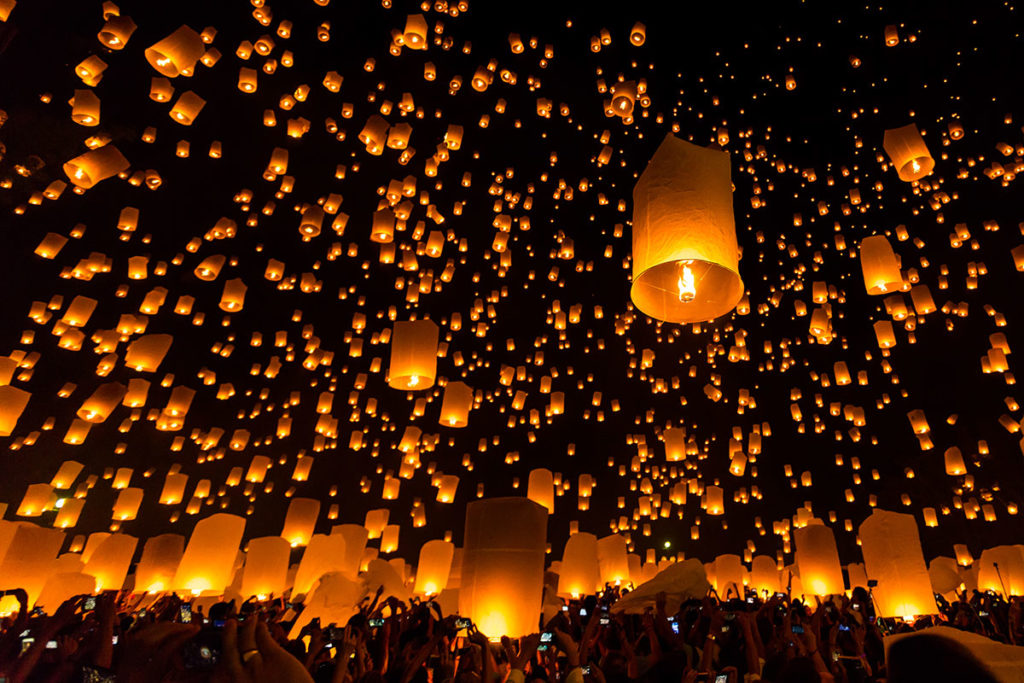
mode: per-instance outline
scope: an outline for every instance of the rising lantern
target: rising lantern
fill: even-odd
[[[912,515],[876,509],[860,526],[858,531],[867,575],[878,582],[873,592],[878,614],[882,617],[911,617],[937,613],[936,604],[922,550],[916,521]]]
[[[428,389],[434,385],[436,373],[439,328],[433,321],[427,320],[395,322],[391,341],[391,353],[389,367],[388,384],[393,388],[406,391]]]
[[[692,145],[668,133],[634,187],[632,302],[643,312],[654,319],[677,323],[699,322],[713,319],[731,311],[743,296],[743,284],[738,271],[739,256],[733,214],[729,153]]]
[[[930,174],[934,168],[935,162],[930,153],[924,140],[914,123],[906,126],[886,130],[883,139],[883,147],[886,152],[900,179],[907,182],[912,182],[920,179]]]

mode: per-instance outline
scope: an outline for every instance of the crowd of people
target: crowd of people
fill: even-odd
[[[909,681],[997,681],[987,667],[958,642],[929,633],[929,627],[941,624],[1011,644],[1024,642],[1021,598],[1008,601],[989,593],[960,594],[955,601],[940,600],[941,614],[912,622],[875,619],[871,594],[859,586],[851,594],[806,603],[783,594],[721,598],[712,590],[704,598],[685,601],[671,614],[663,593],[640,614],[624,614],[614,607],[620,591],[611,587],[600,595],[568,603],[534,635],[493,642],[466,619],[443,615],[436,602],[382,598],[381,591],[363,601],[346,624],[322,624],[313,619],[291,640],[289,634],[303,607],[282,599],[221,602],[206,607],[171,594],[151,602],[144,596],[112,591],[67,600],[51,616],[30,609],[24,590],[6,591],[17,598],[21,610],[4,618],[0,635],[0,683],[219,681],[238,683],[604,683],[742,683],[759,680],[774,683]],[[916,629],[924,632],[886,644],[884,639]]]

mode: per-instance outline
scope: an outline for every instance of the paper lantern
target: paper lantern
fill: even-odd
[[[882,235],[874,235],[863,239],[860,244],[860,260],[865,287],[869,295],[878,295],[901,290],[903,282],[899,266],[899,262],[886,237]]]
[[[765,555],[757,555],[752,558],[750,585],[759,595],[763,599],[781,591],[780,573],[775,558]]]
[[[74,572],[57,572],[49,575],[34,604],[35,608],[42,608],[46,614],[53,614],[64,602],[77,596],[90,594],[96,591],[96,582],[93,576],[78,571]]]
[[[559,575],[558,592],[559,596],[576,599],[596,592],[601,583],[601,578],[598,554],[597,537],[589,533],[577,533],[570,536],[565,545]]]
[[[714,584],[721,600],[726,600],[727,593],[731,590],[733,598],[744,596],[744,571],[740,556],[732,554],[726,554],[717,556],[714,562]]]
[[[930,174],[934,167],[935,163],[916,125],[910,124],[899,128],[885,130],[883,141],[883,147],[887,154],[900,179],[907,182],[912,182],[920,179]]]
[[[162,592],[171,585],[175,574],[184,552],[185,542],[184,537],[178,534],[164,534],[148,538],[144,546],[141,557],[135,569],[135,592],[155,593]]]
[[[0,590],[22,588],[27,592],[29,605],[34,604],[49,576],[53,573],[54,561],[64,541],[64,532],[56,529],[48,529],[26,523],[15,526],[0,563]]]
[[[138,541],[135,537],[123,534],[112,534],[105,539],[92,555],[83,569],[83,573],[95,577],[95,591],[112,590],[120,590],[123,585],[134,554]]]
[[[8,385],[0,386],[0,437],[10,436],[13,432],[16,425],[29,400],[31,393]]]
[[[380,538],[387,524],[390,512],[387,508],[376,509],[368,510],[365,515],[364,524],[369,539],[375,539]]]
[[[429,30],[426,18],[421,14],[412,14],[407,16],[405,28],[402,37],[403,44],[413,50],[421,50],[426,49]]]
[[[665,452],[666,460],[670,462],[677,462],[685,459],[686,455],[686,433],[684,429],[678,428],[666,428],[663,434],[663,439],[665,447]]]
[[[17,4],[17,0],[0,0],[0,21],[6,22],[9,18],[11,13]]]
[[[187,91],[181,94],[169,112],[169,116],[178,123],[187,126],[191,125],[205,105],[206,101],[202,98],[192,91]]]
[[[446,503],[454,502],[459,481],[459,475],[443,475],[438,484],[438,492],[436,498],[437,502]]]
[[[235,558],[245,530],[245,519],[239,516],[223,513],[218,513],[197,522],[176,572],[170,589],[189,591],[194,595],[198,595],[205,591],[209,591],[213,594],[220,594],[231,583]]]
[[[912,515],[876,509],[860,526],[858,531],[867,576],[879,582],[873,591],[879,617],[908,617],[938,613],[921,547],[916,521]]]
[[[320,500],[305,498],[292,498],[287,511],[281,535],[292,547],[305,546],[312,536],[320,509]]]
[[[116,521],[126,521],[135,520],[144,495],[144,490],[136,487],[127,487],[121,489],[119,494],[113,506],[112,519]]]
[[[933,592],[945,595],[957,590],[962,582],[959,573],[956,561],[952,558],[948,557],[936,557],[929,563],[928,568],[929,575]]]
[[[414,589],[414,593],[425,598],[429,598],[440,593],[447,585],[455,549],[453,543],[443,540],[430,540],[420,548]]]
[[[843,594],[845,589],[841,566],[833,532],[831,528],[825,525],[818,519],[809,524],[794,530],[793,535],[796,547],[795,558],[804,590],[820,597]]]
[[[71,116],[73,121],[81,126],[91,127],[99,125],[100,121],[100,98],[91,90],[76,90],[74,96],[70,101],[72,108],[72,112]]]
[[[676,323],[699,322],[716,318],[732,310],[743,296],[743,285],[738,270],[739,253],[735,232],[732,203],[732,188],[728,153],[699,147],[680,140],[670,133],[663,141],[634,187],[632,302],[643,312],[654,319]]]
[[[106,47],[112,50],[120,50],[124,48],[129,39],[136,29],[137,25],[130,17],[121,15],[108,18],[106,22],[99,32],[97,36],[100,42]]]
[[[955,476],[965,475],[967,471],[960,448],[954,447],[949,447],[944,453],[944,463],[946,475]]]
[[[717,486],[707,486],[705,490],[705,510],[708,515],[722,515],[724,512],[724,492],[722,488]]]
[[[313,587],[325,573],[345,571],[346,545],[344,536],[340,534],[325,535],[315,534],[310,539],[303,553],[294,581],[292,591],[293,596],[308,594]]]
[[[112,177],[128,169],[130,165],[127,160],[114,145],[108,144],[85,153],[69,161],[63,165],[63,170],[73,184],[84,189],[89,189],[102,180]]]
[[[228,312],[237,312],[243,308],[247,287],[241,278],[226,280],[219,305],[220,309]]]
[[[252,539],[249,543],[242,575],[240,592],[243,598],[255,596],[260,600],[265,600],[271,595],[279,595],[285,591],[290,553],[290,545],[286,539],[275,536]]]
[[[630,42],[635,46],[642,46],[646,39],[646,25],[640,22],[636,22],[630,32]]]
[[[481,632],[493,639],[505,635],[515,639],[538,631],[543,593],[544,561],[546,541],[547,513],[543,506],[524,498],[497,498],[474,501],[467,505],[459,598],[459,613],[474,622]]]
[[[460,381],[448,382],[445,386],[439,419],[440,424],[455,428],[461,428],[468,426],[468,415],[474,401],[472,388]]]
[[[627,550],[628,548],[626,539],[618,534],[612,534],[601,538],[597,542],[597,549],[600,572],[600,586],[602,587],[607,584],[614,586],[621,586],[630,582],[630,575]]]
[[[51,501],[53,497],[53,488],[48,484],[41,483],[29,485],[17,510],[17,515],[21,517],[32,517],[39,516],[50,507]]]
[[[380,536],[380,553],[387,554],[397,551],[400,531],[400,526],[396,524],[388,524],[383,529]]]
[[[1011,596],[1024,596],[1024,546],[1018,545],[1003,545],[983,550],[978,563],[978,588],[982,591],[994,591],[1009,600]]]
[[[163,488],[160,495],[159,502],[165,505],[174,505],[178,504],[182,501],[188,481],[188,475],[181,473],[173,473],[169,472],[166,476]]]
[[[145,50],[145,56],[150,65],[162,75],[166,77],[172,78],[193,70],[197,61],[201,58],[205,50],[202,39],[199,34],[186,25],[182,26],[165,38]]]
[[[88,563],[98,549],[112,534],[107,532],[94,532],[89,535],[84,548],[81,552],[81,559],[83,563]]]
[[[388,384],[393,388],[406,391],[428,389],[433,386],[436,374],[439,329],[432,320],[396,321],[391,338],[391,350],[388,374]]]
[[[529,499],[541,505],[548,510],[549,514],[554,512],[554,494],[553,475],[550,470],[543,468],[532,469],[529,474],[527,496]]]
[[[74,527],[77,523],[85,503],[85,498],[68,498],[60,505],[58,513],[54,521],[53,526],[62,529]]]
[[[69,489],[83,469],[83,464],[73,460],[68,460],[63,462],[57,472],[51,480],[50,485],[56,489]]]

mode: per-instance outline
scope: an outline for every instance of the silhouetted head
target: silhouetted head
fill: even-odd
[[[952,639],[932,634],[920,634],[902,638],[896,641],[889,647],[888,658],[888,679],[890,683],[933,683],[970,681],[974,683],[997,683],[997,679],[989,671],[964,645]]]

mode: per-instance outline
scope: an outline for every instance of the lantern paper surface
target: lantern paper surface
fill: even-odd
[[[867,576],[879,582],[873,591],[879,615],[885,617],[912,617],[918,615],[936,614],[937,609],[921,547],[917,524],[912,515],[876,509],[858,528]]]

